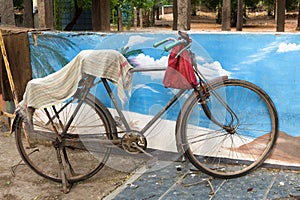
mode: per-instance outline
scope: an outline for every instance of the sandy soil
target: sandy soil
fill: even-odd
[[[276,32],[276,23],[274,17],[266,16],[265,13],[249,13],[246,21],[243,26],[242,31],[245,32]],[[200,12],[196,16],[192,16],[191,23],[191,31],[221,31],[221,25],[216,23],[216,17],[215,13]],[[162,30],[172,30],[172,14],[167,14],[162,16],[160,20],[157,20],[155,24],[157,26],[148,28],[138,29],[139,30],[157,30],[155,29]],[[286,15],[285,26],[285,32],[297,32],[297,14],[293,13],[289,13]],[[236,32],[236,28],[232,26],[231,31]]]
[[[1,115],[0,122],[0,199],[3,200],[61,200],[66,200],[73,199],[71,200],[94,199],[101,199],[106,196],[111,192],[124,183],[136,169],[141,166],[140,161],[129,159],[131,158],[123,158],[122,160],[118,160],[118,164],[122,166],[123,171],[116,170],[109,167],[104,167],[100,172],[90,179],[74,184],[69,193],[65,194],[62,189],[62,185],[48,180],[36,174],[26,165],[22,161],[18,153],[14,138],[14,134],[10,134],[6,119]]]

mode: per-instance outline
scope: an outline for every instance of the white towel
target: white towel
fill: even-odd
[[[84,73],[108,79],[118,87],[118,95],[122,102],[126,97],[124,90],[125,89],[131,90],[131,78],[128,82],[128,72],[132,67],[127,61],[125,57],[117,51],[113,50],[83,50],[72,60],[60,70],[43,78],[34,79],[28,82],[23,98],[18,107],[23,108],[31,107],[36,109],[46,107],[60,103],[72,96],[77,90],[79,81],[80,81]]]

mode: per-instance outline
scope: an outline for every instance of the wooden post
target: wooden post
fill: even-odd
[[[19,105],[18,104],[18,96],[15,87],[14,82],[10,68],[10,67],[7,55],[3,38],[2,34],[2,30],[0,28],[0,45],[3,58],[7,74],[10,86],[12,93],[15,106]],[[6,115],[12,118],[13,118],[13,115],[8,113],[3,113]]]
[[[0,116],[3,115],[3,105],[2,107],[3,103],[2,98],[2,94],[0,94]]]
[[[14,102],[16,106],[18,103],[18,98],[14,83],[12,75],[10,68],[10,67],[7,55],[4,42],[2,34],[2,30],[0,30],[0,45],[3,58],[7,73],[9,82],[13,96]]]

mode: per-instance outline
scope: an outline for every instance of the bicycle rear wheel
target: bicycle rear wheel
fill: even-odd
[[[233,178],[243,176],[262,164],[270,153],[276,141],[278,130],[278,119],[275,107],[269,96],[259,87],[251,83],[240,80],[229,79],[223,82],[214,83],[210,89],[210,96],[206,104],[201,105],[195,92],[192,94],[185,103],[179,115],[176,135],[178,148],[194,166],[203,172],[217,178]],[[213,118],[219,123],[225,126],[221,127],[208,118],[204,111],[207,107]]]
[[[47,110],[52,118],[56,129],[62,138],[60,143],[53,127],[49,121],[44,109],[35,110],[32,119],[32,127],[28,128],[28,125],[23,118],[20,118],[16,126],[15,137],[18,150],[24,162],[28,164],[30,168],[38,174],[46,178],[56,182],[62,182],[60,167],[57,155],[57,149],[59,149],[60,156],[65,161],[64,166],[67,171],[67,180],[72,183],[84,180],[96,174],[105,164],[109,157],[111,149],[110,147],[101,145],[99,141],[110,140],[117,137],[116,128],[110,113],[104,105],[92,95],[90,93],[84,100],[83,104],[74,119],[67,132],[63,137],[61,134],[67,122],[73,114],[75,108],[78,103],[78,99],[72,98],[69,103],[65,102],[58,106],[55,106],[55,110],[49,107]],[[57,112],[59,117],[55,117],[55,112]]]

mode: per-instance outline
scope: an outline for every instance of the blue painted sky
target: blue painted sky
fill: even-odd
[[[299,79],[300,73],[299,69],[300,61],[300,34],[280,34],[266,33],[262,34],[252,33],[214,33],[194,32],[190,34],[194,42],[192,47],[198,57],[199,62],[206,65],[203,70],[207,73],[230,73],[230,77],[244,79],[254,83],[266,90],[274,102],[279,113],[280,126],[280,130],[284,131],[293,136],[300,136],[300,103],[298,103],[300,99],[300,83]],[[149,65],[162,64],[164,59],[162,53],[162,48],[156,49],[152,47],[153,43],[168,37],[177,37],[174,32],[150,33],[121,33],[117,34],[73,33],[57,33],[47,32],[37,37],[37,46],[34,45],[34,41],[30,38],[31,46],[31,54],[33,71],[36,77],[43,76],[53,70],[58,70],[74,57],[82,50],[87,49],[113,49],[120,50],[125,47],[129,47],[129,49],[144,49],[144,57],[141,59],[147,59]],[[156,92],[161,93],[160,87],[163,74],[158,74],[142,75],[134,79],[134,84],[141,86],[141,83],[150,82],[143,91],[146,93],[156,88]],[[146,90],[149,85],[154,87],[150,90]],[[214,68],[218,69],[215,72],[210,70]]]

